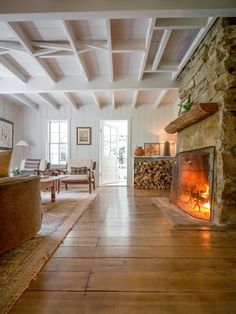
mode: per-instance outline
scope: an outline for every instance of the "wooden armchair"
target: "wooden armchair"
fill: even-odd
[[[80,185],[88,185],[89,187],[89,193],[91,193],[93,187],[94,191],[95,189],[95,179],[96,163],[91,160],[70,160],[67,165],[65,169],[57,169],[57,171],[66,175],[68,175],[59,180],[58,189],[58,194],[60,190],[60,185],[61,183],[65,185],[66,190],[68,189],[68,185],[73,185],[71,184]]]
[[[20,170],[22,174],[37,175],[39,175],[44,174],[44,173],[47,169],[50,164],[46,161],[48,160],[40,159],[25,159],[21,161]]]

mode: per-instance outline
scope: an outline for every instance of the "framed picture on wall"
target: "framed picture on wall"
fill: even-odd
[[[91,127],[77,127],[77,145],[91,145]]]
[[[160,143],[144,143],[144,148],[145,156],[159,156],[160,154]]]
[[[0,149],[5,149],[3,150],[9,149],[13,149],[13,140],[14,126],[13,122],[0,118]]]

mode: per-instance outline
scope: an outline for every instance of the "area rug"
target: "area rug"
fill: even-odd
[[[83,192],[73,189],[73,192],[69,191],[64,191],[58,195],[56,202],[50,202],[50,197],[49,193],[43,193],[42,200],[42,206],[43,214],[42,227],[39,233],[33,238],[14,249],[0,255],[0,313],[7,313],[24,291],[29,285],[32,279],[34,279],[40,270],[57,248],[79,218],[89,206],[90,203],[94,200],[98,193],[98,191],[93,191],[91,195],[87,192]]]

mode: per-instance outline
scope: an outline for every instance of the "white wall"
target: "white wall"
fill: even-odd
[[[1,96],[0,99],[0,117],[10,121],[14,123],[14,136],[13,151],[10,168],[11,167],[20,166],[20,164],[22,157],[22,152],[20,147],[16,147],[15,145],[18,141],[23,139],[23,122],[24,110],[22,106],[19,106],[14,104],[3,96]]]
[[[133,153],[137,145],[143,146],[145,142],[157,142],[158,138],[158,134],[163,133],[164,126],[176,117],[178,109],[170,105],[161,106],[157,109],[153,109],[153,106],[140,106],[136,109],[132,109],[128,104],[115,109],[111,106],[107,106],[100,110],[95,104],[87,104],[82,106],[77,110],[73,107],[69,105],[62,105],[60,110],[53,109],[46,105],[40,107],[39,111],[34,111],[29,108],[25,107],[24,112],[24,129],[25,139],[31,145],[28,151],[27,157],[37,158],[40,157],[47,157],[47,122],[51,119],[69,119],[71,122],[71,158],[80,159],[92,159],[99,162],[100,120],[117,120],[121,119],[125,120],[129,120],[130,128],[130,166]],[[81,146],[76,145],[76,127],[92,127],[92,145]],[[128,177],[129,184],[131,184],[131,170]]]

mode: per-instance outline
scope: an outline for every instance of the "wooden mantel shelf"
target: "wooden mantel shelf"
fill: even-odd
[[[165,131],[168,133],[173,134],[180,131],[189,126],[200,121],[205,119],[213,114],[218,111],[218,104],[214,103],[198,103],[200,104],[193,105],[191,109],[188,111],[184,113],[173,121],[168,124],[165,128]]]

